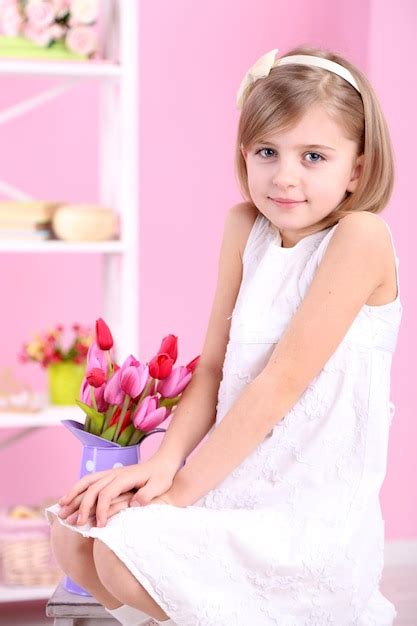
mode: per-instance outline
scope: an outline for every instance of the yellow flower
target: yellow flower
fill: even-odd
[[[38,340],[34,340],[34,341],[28,344],[26,349],[28,356],[37,359],[39,354],[42,354],[42,343]]]

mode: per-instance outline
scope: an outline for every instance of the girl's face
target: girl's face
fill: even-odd
[[[257,207],[280,231],[284,246],[289,247],[296,244],[302,238],[317,231],[316,224],[331,213],[345,197],[347,191],[353,192],[358,182],[362,167],[363,156],[356,157],[357,144],[346,138],[341,128],[322,107],[316,106],[310,109],[296,126],[286,132],[271,134],[266,142],[253,145],[249,150],[241,149],[246,162],[249,188],[253,202]],[[277,199],[299,201],[295,204],[278,204]]]

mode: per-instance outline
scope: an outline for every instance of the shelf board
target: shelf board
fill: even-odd
[[[31,413],[25,412],[12,412],[0,411],[0,428],[24,428],[59,425],[62,419],[71,419],[83,423],[86,417],[80,407],[76,406],[48,406],[43,410]]]
[[[48,253],[52,252],[65,253],[105,253],[109,254],[116,253],[122,253],[124,250],[124,244],[119,240],[92,242],[70,242],[59,240],[32,241],[28,240],[0,240],[0,252],[34,253]]]
[[[14,59],[0,59],[0,75],[52,76],[65,77],[63,76],[85,78],[119,78],[122,74],[121,66],[116,64],[104,61],[65,61]]]
[[[34,586],[34,587],[19,585],[14,586],[0,585],[0,603],[26,601],[32,600],[49,599],[55,591],[56,586],[50,587],[46,587]]]

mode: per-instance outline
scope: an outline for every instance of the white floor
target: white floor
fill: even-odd
[[[395,544],[387,545],[385,553],[385,568],[381,583],[381,592],[395,605],[398,612],[398,616],[395,622],[395,626],[417,626],[417,542],[395,542]],[[45,601],[37,601],[35,602],[28,602],[0,604],[0,626],[42,626],[53,623],[53,619],[45,617]],[[104,621],[103,626],[107,626]]]

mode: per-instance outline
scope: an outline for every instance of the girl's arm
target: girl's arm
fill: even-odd
[[[181,398],[172,415],[172,419],[164,436],[160,446],[151,458],[165,460],[177,467],[182,463],[207,434],[215,422],[217,396],[221,376],[200,363],[197,367],[189,384],[184,391]]]
[[[374,214],[362,212],[351,214],[342,218],[337,226],[304,300],[297,310],[262,372],[246,387],[230,410],[197,452],[175,476],[172,486],[166,493],[168,500],[175,506],[183,507],[193,504],[217,485],[255,449],[298,400],[313,378],[317,376],[343,339],[360,310],[378,286],[382,284],[387,273],[387,264],[392,262],[392,246],[390,236],[383,220]]]
[[[178,467],[203,439],[215,423],[218,391],[222,376],[222,370],[230,329],[230,319],[240,287],[242,275],[242,253],[256,215],[253,205],[246,203],[240,203],[231,208],[226,217],[219,259],[217,285],[205,341],[200,359],[190,383],[184,391],[178,404],[173,412],[171,422],[158,450],[152,458],[161,458],[173,463]]]

